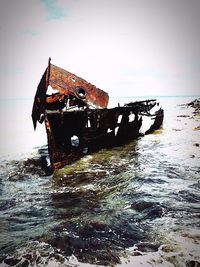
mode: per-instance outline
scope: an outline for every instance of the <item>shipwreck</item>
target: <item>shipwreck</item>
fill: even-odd
[[[140,136],[141,136],[140,129],[142,125],[143,116],[148,116],[152,118],[152,123],[150,127],[144,134],[148,134],[159,128],[162,125],[164,114],[163,110],[160,106],[155,113],[151,112],[154,107],[159,105],[155,99],[141,101],[131,102],[122,106],[119,105],[113,108],[108,108],[109,97],[107,93],[81,78],[61,68],[51,64],[51,58],[38,86],[34,100],[32,112],[32,119],[35,130],[38,122],[45,123],[48,143],[48,149],[52,170],[55,170],[73,162],[86,154],[105,148],[110,148],[116,146],[122,145]],[[130,119],[130,115],[134,115],[134,120]],[[50,93],[49,87],[52,92]]]

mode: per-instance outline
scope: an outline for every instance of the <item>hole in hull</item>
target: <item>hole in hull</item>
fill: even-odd
[[[79,147],[80,142],[78,136],[74,135],[71,137],[71,146],[74,147]]]

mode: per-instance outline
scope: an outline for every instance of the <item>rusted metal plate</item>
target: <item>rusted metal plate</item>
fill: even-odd
[[[58,104],[62,100],[64,100],[64,96],[71,97],[71,101],[70,106],[73,103],[72,98],[74,96],[76,104],[80,106],[82,102],[87,106],[91,108],[106,108],[108,104],[109,97],[107,93],[100,89],[83,79],[74,74],[54,65],[50,63],[50,58],[49,63],[47,68],[44,73],[37,88],[37,91],[35,96],[34,103],[32,111],[32,118],[35,129],[37,122],[41,120],[41,115],[44,114],[45,108],[46,103],[52,103],[57,101]],[[50,96],[46,96],[49,84],[54,90],[59,90],[59,94]]]
[[[36,129],[37,121],[40,121],[41,114],[43,114],[45,109],[46,94],[47,88],[47,74],[48,68],[47,68],[44,73],[37,88],[36,95],[35,94],[34,102],[32,110],[32,117],[34,128],[35,129]]]
[[[89,106],[97,108],[101,107],[102,108],[106,108],[108,103],[109,97],[107,93],[81,78],[76,75],[69,72],[52,64],[50,64],[49,84],[52,88],[57,90],[62,94],[67,95],[72,94],[76,97],[80,99],[84,102]]]

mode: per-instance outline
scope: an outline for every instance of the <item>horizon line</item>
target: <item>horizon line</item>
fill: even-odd
[[[134,95],[121,96],[113,95],[109,96],[109,98],[145,98],[143,97],[148,98],[152,98],[159,97],[157,98],[173,97],[200,97],[200,94],[193,94],[189,95],[189,94],[187,95],[140,95],[142,96]],[[31,100],[35,98],[33,97],[34,98],[30,97],[1,97],[0,95],[0,100]]]

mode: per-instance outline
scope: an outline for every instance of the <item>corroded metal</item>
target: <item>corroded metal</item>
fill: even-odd
[[[44,115],[45,108],[47,103],[58,103],[55,105],[59,107],[57,104],[62,103],[62,101],[69,99],[69,105],[73,106],[74,101],[76,105],[88,106],[98,108],[106,108],[108,103],[109,97],[107,93],[100,89],[83,79],[74,74],[56,66],[50,63],[50,58],[49,61],[48,66],[44,73],[38,86],[35,98],[32,112],[32,116],[34,128],[36,128],[37,121],[40,121],[42,113]],[[55,95],[47,96],[48,85],[55,90]],[[53,110],[53,105],[49,105]]]
[[[79,77],[50,63],[50,60],[48,66],[43,75],[36,92],[32,114],[33,123],[35,128],[37,121],[41,122],[45,121],[48,143],[49,153],[52,169],[58,169],[89,153],[96,151],[102,148],[109,148],[123,144],[142,135],[140,131],[143,116],[147,116],[151,117],[153,123],[145,133],[148,134],[159,128],[163,121],[164,113],[161,108],[152,114],[151,111],[158,104],[155,99],[133,102],[113,108],[107,108],[108,100],[108,94],[102,90],[97,88]],[[48,95],[48,85],[56,92]]]
[[[66,95],[68,96],[72,94],[90,106],[105,108],[107,107],[108,101],[109,98],[107,93],[93,85],[89,83],[85,80],[71,73],[52,64],[51,63],[50,68],[49,85],[54,89],[58,90],[60,94]]]

